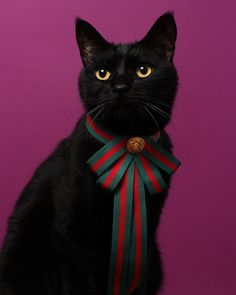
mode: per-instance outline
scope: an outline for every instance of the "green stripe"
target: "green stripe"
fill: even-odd
[[[157,193],[144,167],[138,155],[135,158],[135,161],[139,170],[141,176],[150,193],[152,194],[156,194]],[[160,186],[161,189],[163,190],[167,188],[166,184],[159,171],[157,166],[153,164],[151,163],[153,162],[148,161],[151,170]]]
[[[92,166],[104,155],[117,144],[121,142],[123,139],[123,137],[119,137],[114,139],[113,140],[105,145],[88,159],[87,162],[90,166]],[[94,172],[98,175],[99,175],[104,171],[116,160],[127,151],[125,147],[122,147],[113,154],[113,156],[109,157],[109,159],[104,162],[97,171]]]
[[[90,157],[87,161],[87,163],[91,166],[96,162],[105,154],[114,146],[120,142],[122,141],[123,137],[116,137],[111,141],[106,144]]]
[[[114,195],[113,215],[112,234],[111,253],[110,260],[110,264],[109,277],[108,282],[107,295],[112,295],[113,293],[115,275],[116,265],[116,260],[118,249],[118,234],[119,224],[120,204],[120,190],[119,188]]]
[[[93,137],[94,137],[98,140],[106,144],[108,142],[110,141],[108,140],[102,136],[100,135],[96,132],[95,131],[91,126],[86,118],[86,125],[87,129]],[[97,124],[96,125],[97,127]]]
[[[141,175],[142,179],[145,184],[147,188],[151,195],[156,194],[156,191],[151,182],[138,156],[135,156],[134,159],[139,171],[140,175]]]
[[[149,138],[146,139],[149,144],[156,150],[168,159],[169,161],[173,163],[178,167],[180,165],[180,161],[177,159],[169,152],[165,149],[159,144],[153,140],[153,139],[149,137]]]
[[[138,286],[140,286],[141,285],[146,271],[147,263],[147,224],[146,207],[145,190],[143,181],[138,171],[138,177],[139,199],[140,204],[141,226],[141,231],[142,239],[141,264],[140,273],[138,281]],[[135,229],[134,218],[133,219],[132,234],[132,238],[130,255],[130,259],[129,274],[128,281],[127,285],[129,290],[131,288],[134,276],[135,269],[136,253],[136,233]]]
[[[144,149],[142,153],[144,153],[142,154],[156,165],[166,172],[170,175],[172,175],[174,173],[173,169],[172,169],[157,158],[152,155],[151,153]]]
[[[124,289],[125,293],[121,292],[120,294],[124,295],[127,294],[127,280],[129,264],[130,253],[131,237],[132,228],[133,208],[133,193],[134,173],[134,161],[132,161],[128,169],[128,178],[127,195],[126,214],[125,235],[125,240],[124,257],[122,269],[121,282],[121,291]]]
[[[113,180],[111,184],[112,187],[116,187],[121,179],[123,175],[125,172],[125,171],[131,162],[133,158],[132,155],[131,155],[127,153],[127,154],[123,163],[118,172]]]
[[[106,143],[110,141],[108,140],[102,136],[97,133],[93,128],[92,126],[94,125],[97,128],[101,130],[105,133],[111,136],[112,137],[117,137],[117,134],[116,134],[112,131],[108,129],[104,126],[101,124],[97,122],[90,125],[88,121],[88,117],[86,117],[86,126],[89,132],[96,138],[104,143]],[[91,117],[89,118],[92,120],[94,120]]]
[[[132,159],[132,155],[131,155],[127,153],[124,160],[122,164],[108,188],[111,192],[116,188],[123,176]],[[97,180],[97,184],[98,183],[102,185],[106,180],[109,175],[114,167],[115,167],[116,163],[115,162],[112,168],[111,168],[100,176],[101,177]]]
[[[131,288],[132,283],[135,270],[135,266],[136,250],[136,235],[135,226],[134,215],[133,217],[132,228],[131,235],[131,239],[130,256],[129,270],[127,284],[128,289]]]
[[[142,240],[142,245],[141,264],[141,269],[140,276],[139,280],[138,285],[142,285],[141,284],[145,275],[147,264],[147,224],[146,205],[146,201],[144,184],[138,172],[138,177],[140,202],[141,220]]]
[[[161,188],[162,190],[163,188],[163,190],[167,188],[167,186],[160,172],[159,171],[158,167],[151,162],[149,160],[149,164],[153,173],[159,184]]]
[[[125,153],[126,153],[126,149],[122,148],[120,149],[111,157],[106,161],[104,163],[96,172],[96,174],[99,176],[100,175],[119,158]]]

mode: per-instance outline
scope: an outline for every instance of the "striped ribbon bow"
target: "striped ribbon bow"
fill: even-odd
[[[104,188],[114,193],[114,200],[110,267],[107,292],[107,295],[125,295],[129,294],[141,284],[144,277],[147,263],[147,222],[145,196],[145,187],[151,195],[161,192],[167,187],[160,173],[159,168],[171,175],[181,163],[173,155],[168,152],[157,142],[160,136],[160,131],[152,136],[146,136],[141,138],[144,145],[139,152],[131,152],[127,143],[129,138],[126,136],[118,136],[109,130],[99,124],[94,124],[88,115],[86,118],[86,127],[91,134],[105,145],[89,158],[87,162],[93,171],[98,177],[97,182]]]

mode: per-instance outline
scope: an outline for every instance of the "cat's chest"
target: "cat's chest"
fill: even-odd
[[[100,188],[100,184],[94,183],[91,191],[93,203],[93,217],[100,223],[104,223],[104,225],[112,220],[113,209],[114,195],[113,193],[109,192],[101,187]]]

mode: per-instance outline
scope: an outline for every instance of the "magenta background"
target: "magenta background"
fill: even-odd
[[[174,10],[179,31],[175,61],[179,72],[181,84],[173,117],[179,122],[180,128],[173,121],[168,128],[174,142],[176,155],[182,162],[182,166],[175,175],[170,195],[163,214],[159,235],[166,274],[166,285],[162,295],[212,295],[236,295],[236,284],[235,275],[236,255],[235,212],[236,202],[235,177],[236,151],[235,124],[235,73],[232,68],[235,63],[235,14],[236,4],[232,1],[191,1],[187,0],[171,1],[90,1],[69,0],[5,1],[1,2],[0,19],[0,139],[0,233],[1,243],[5,232],[7,219],[21,190],[31,176],[36,167],[53,149],[59,140],[69,134],[82,110],[77,93],[77,73],[82,66],[74,35],[74,22],[75,16],[83,17],[92,23],[109,41],[120,42],[132,41],[142,37],[157,17],[169,9]]]

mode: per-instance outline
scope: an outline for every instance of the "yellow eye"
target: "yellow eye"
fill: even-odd
[[[95,76],[100,80],[107,80],[111,75],[112,74],[108,71],[104,69],[99,69],[101,70],[97,70],[95,73]]]
[[[152,72],[153,71],[151,67],[149,66],[141,66],[137,68],[136,73],[139,78],[145,78],[149,76]]]

